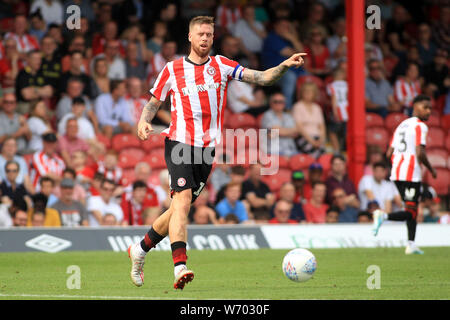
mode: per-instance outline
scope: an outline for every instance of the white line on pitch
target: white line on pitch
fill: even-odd
[[[0,292],[0,297],[18,297],[41,298],[62,298],[77,299],[75,298],[82,299],[96,299],[117,300],[121,299],[134,300],[156,300],[160,299],[165,300],[194,300],[196,299],[185,297],[182,298],[178,297],[147,297],[113,296],[98,296],[76,295],[64,295],[66,294],[58,295],[50,295],[28,294],[1,294]]]

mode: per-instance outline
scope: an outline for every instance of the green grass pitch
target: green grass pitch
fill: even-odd
[[[188,251],[188,265],[195,273],[195,280],[186,286],[183,291],[174,291],[173,286],[173,266],[170,252],[151,252],[147,257],[145,268],[145,283],[139,289],[132,284],[129,277],[130,265],[127,253],[103,252],[63,252],[55,254],[39,253],[0,253],[0,299],[84,299],[107,300],[146,299],[156,300],[187,299],[272,299],[276,300],[299,299],[450,299],[450,247],[424,248],[425,256],[405,256],[403,248],[347,249],[319,249],[311,250],[317,258],[318,268],[313,278],[305,283],[296,283],[287,279],[281,271],[281,263],[284,256],[289,250],[274,250],[268,249],[240,251],[229,250],[219,251],[204,251],[192,250]],[[369,265],[377,265],[380,269],[380,289],[367,289],[367,279],[372,275],[366,272]],[[73,274],[67,272],[70,265],[75,265],[79,267],[81,278],[81,289],[68,289],[67,284]]]

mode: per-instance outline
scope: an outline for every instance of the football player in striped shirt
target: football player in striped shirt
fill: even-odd
[[[430,98],[424,95],[417,95],[413,101],[413,116],[400,123],[394,132],[390,145],[387,152],[387,156],[391,161],[392,166],[390,180],[394,182],[405,204],[405,210],[388,214],[379,209],[374,211],[373,218],[374,222],[373,231],[374,235],[376,236],[381,225],[385,220],[398,221],[406,221],[408,233],[408,244],[405,251],[406,254],[423,254],[423,251],[418,248],[414,241],[416,232],[419,196],[420,196],[422,174],[420,165],[423,164],[431,173],[434,179],[436,176],[436,172],[429,162],[425,151],[426,139],[428,128],[424,122],[427,121],[431,113],[431,102]]]
[[[160,106],[167,96],[171,95],[171,122],[169,127],[161,133],[165,138],[165,158],[169,173],[172,198],[171,206],[155,221],[143,240],[129,247],[128,251],[132,263],[131,278],[135,285],[142,286],[144,277],[143,270],[146,253],[168,235],[171,243],[175,279],[174,289],[183,289],[186,283],[191,282],[195,274],[186,267],[186,252],[188,213],[191,205],[205,186],[212,167],[215,147],[220,141],[226,98],[227,85],[231,79],[267,86],[274,84],[289,68],[302,66],[304,53],[296,53],[278,65],[265,71],[260,71],[244,68],[235,61],[219,55],[213,56],[208,55],[212,46],[214,34],[214,21],[212,17],[198,16],[190,21],[188,38],[191,44],[191,50],[189,55],[167,63],[159,75],[150,91],[152,96],[144,108],[138,126],[138,136],[145,141],[153,130],[151,123]],[[189,160],[185,161],[186,155]]]

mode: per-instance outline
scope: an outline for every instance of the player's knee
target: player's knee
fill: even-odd
[[[191,204],[192,198],[192,194],[191,189],[186,189],[186,190],[175,192],[173,197],[176,202],[176,205],[180,207],[186,208],[189,210]]]

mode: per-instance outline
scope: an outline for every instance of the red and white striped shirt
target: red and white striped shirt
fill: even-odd
[[[213,147],[220,142],[226,99],[228,82],[233,79],[242,80],[244,68],[236,62],[225,57],[219,55],[210,57],[207,62],[201,65],[194,64],[186,58],[180,58],[167,64],[159,75],[150,93],[160,101],[164,101],[169,93],[171,96],[171,122],[169,128],[160,133],[170,139],[194,146],[201,147]]]
[[[50,173],[56,174],[61,176],[63,171],[65,168],[65,164],[62,158],[57,155],[49,156],[42,151],[38,151],[33,154],[32,161],[31,180],[36,190],[36,192],[40,191],[39,179],[44,176]]]
[[[415,81],[411,83],[409,83],[403,79],[399,79],[395,82],[394,95],[395,93],[395,98],[398,102],[402,103],[403,106],[410,107],[412,106],[412,102],[415,97],[421,93],[421,89],[419,81]]]
[[[28,34],[25,34],[21,36],[11,32],[7,32],[5,36],[5,39],[12,38],[16,41],[17,45],[17,48],[18,52],[22,53],[26,53],[30,51],[39,49],[39,44],[37,40],[32,36]]]
[[[217,9],[216,13],[217,21],[217,25],[225,28],[229,31],[231,32],[237,21],[241,18],[242,14],[241,13],[241,9],[238,7],[234,8],[230,8],[225,5],[220,5]]]
[[[138,123],[143,109],[148,100],[143,97],[136,98],[132,98],[130,95],[126,95],[128,96],[125,96],[125,101],[128,103],[130,111],[131,117],[133,119],[134,123]]]
[[[416,146],[422,145],[426,145],[426,139],[428,128],[426,124],[416,117],[412,117],[401,122],[394,132],[390,145],[394,150],[391,159],[392,166],[390,180],[393,181],[399,181],[420,182],[422,177],[420,164],[417,158],[416,150]]]
[[[348,87],[347,82],[343,80],[336,80],[331,83],[327,86],[327,90],[329,95],[336,98],[337,111],[338,119],[336,120],[347,122],[348,120],[348,98],[347,100]]]
[[[114,181],[116,184],[121,185],[123,181],[122,182],[123,170],[118,166],[116,166],[112,169],[107,169],[105,166],[103,161],[98,161],[97,165],[97,169],[96,172],[103,174],[105,178]]]

